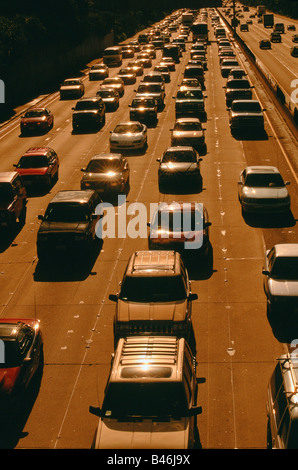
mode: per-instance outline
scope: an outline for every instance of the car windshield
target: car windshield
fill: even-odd
[[[90,110],[97,109],[98,105],[98,102],[94,101],[79,101],[76,103],[75,110]]]
[[[80,82],[76,80],[68,80],[64,81],[62,85],[64,86],[79,85],[80,85]]]
[[[128,69],[121,69],[118,74],[123,74],[123,75],[127,74],[131,74],[131,71]]]
[[[10,201],[13,199],[14,195],[13,189],[9,183],[0,183],[0,200],[3,201]]]
[[[277,257],[273,264],[271,273],[271,277],[275,279],[286,280],[298,281],[298,257]]]
[[[160,93],[161,91],[161,87],[159,84],[151,83],[149,84],[144,84],[140,85],[137,92],[140,93]]]
[[[180,301],[185,299],[187,295],[185,286],[180,276],[152,276],[153,269],[149,269],[150,276],[126,276],[121,288],[120,297],[121,300],[135,302],[167,302]]]
[[[238,62],[236,61],[224,61],[222,64],[223,68],[225,66],[233,66],[233,67],[238,65]]]
[[[131,105],[133,108],[142,107],[155,107],[155,101],[152,99],[134,99]]]
[[[64,222],[73,223],[84,222],[88,221],[88,216],[85,205],[78,203],[54,203],[49,205],[44,217],[44,220],[48,222]]]
[[[177,122],[176,124],[175,122],[174,130],[177,131],[198,131],[202,130],[202,127],[200,122]]]
[[[97,95],[103,98],[108,98],[117,96],[116,95],[114,90],[99,90],[97,93]]]
[[[4,342],[4,354],[5,362],[0,362],[0,369],[3,368],[17,367],[21,365],[22,363],[22,358],[17,347],[17,344],[15,340],[6,340],[2,338],[0,337]]]
[[[148,75],[144,77],[144,82],[154,82],[152,83],[159,82],[163,82],[163,80],[161,76],[155,75]]]
[[[185,90],[183,91],[178,91],[177,95],[177,99],[203,99],[203,95],[201,90]]]
[[[243,89],[250,88],[250,84],[248,80],[232,80],[227,84],[227,88],[236,89]]]
[[[199,81],[196,79],[183,79],[181,85],[186,86],[195,87],[199,87],[200,85]]]
[[[108,159],[102,159],[90,161],[86,169],[86,172],[103,173],[105,173],[109,171],[120,171],[121,169],[121,165],[119,160],[106,158]]]
[[[110,383],[106,392],[103,404],[102,413],[102,417],[119,419],[128,418],[156,418],[161,419],[165,417],[181,418],[187,416],[188,412],[188,403],[181,383],[173,382],[158,382],[143,383],[139,382],[129,383],[123,381],[120,383]]]
[[[167,152],[163,155],[162,162],[165,163],[170,162],[174,163],[187,162],[192,163],[197,161],[196,156],[193,151],[189,150],[189,151],[178,150],[180,151],[171,151]]]
[[[91,67],[91,70],[104,70],[105,72],[106,68],[104,66],[100,65],[95,65]]]
[[[103,85],[116,85],[114,84],[119,85],[121,83],[120,80],[119,78],[119,80],[116,78],[112,78],[110,79],[106,79],[103,81]]]
[[[245,101],[247,102],[233,102],[231,107],[232,111],[236,111],[255,112],[261,112],[261,107],[259,103],[257,102],[249,101]]]
[[[141,125],[136,123],[137,124],[120,124],[116,126],[113,132],[117,134],[131,134],[138,133],[142,132],[142,127]]]
[[[25,117],[26,118],[30,118],[41,117],[47,114],[46,113],[44,110],[33,110],[26,112]]]
[[[260,173],[262,174],[248,174],[245,180],[245,185],[251,187],[281,187],[285,186],[285,184],[280,174],[266,174]]]
[[[17,168],[27,169],[32,168],[41,168],[49,166],[49,164],[46,156],[26,156],[22,157],[18,163]]]

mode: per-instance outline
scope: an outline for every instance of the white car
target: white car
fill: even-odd
[[[238,198],[243,212],[262,213],[266,214],[288,212],[290,211],[290,196],[286,187],[289,183],[284,181],[280,173],[276,167],[270,166],[248,166],[240,174],[238,185]]]
[[[197,118],[181,118],[176,120],[173,129],[171,129],[172,133],[171,138],[171,146],[182,145],[191,146],[198,150],[205,147],[205,141],[204,130],[205,130],[202,126],[201,121]]]
[[[110,140],[110,152],[115,151],[131,149],[141,150],[145,150],[147,146],[147,126],[137,121],[128,121],[124,122],[121,122],[117,124],[113,131],[111,131]]]

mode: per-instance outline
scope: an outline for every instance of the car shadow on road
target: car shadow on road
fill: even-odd
[[[276,316],[278,315],[273,315],[267,310],[267,315],[268,321],[271,327],[273,334],[277,340],[281,343],[285,343],[289,344],[295,340],[298,342],[298,321],[297,314],[291,314],[286,308],[283,315]]]
[[[182,255],[184,261],[187,268],[190,280],[194,281],[199,280],[207,280],[212,276],[215,271],[213,268],[213,249],[211,243],[210,245],[208,254],[206,257],[197,255],[193,255],[190,253],[185,256]],[[187,250],[190,252],[193,250]]]
[[[75,257],[70,256],[62,257],[54,257],[48,260],[38,261],[34,274],[34,282],[67,282],[82,281],[86,279],[91,275],[96,275],[96,272],[92,271],[97,258],[100,254],[103,245],[103,241],[97,238],[96,245],[90,254],[86,255],[78,255],[76,252]]]
[[[7,407],[5,414],[0,417],[0,449],[11,449],[15,448],[20,440],[29,433],[22,431],[24,429],[38,395],[42,378],[42,367],[39,372],[35,374],[30,383],[28,388],[20,397],[17,403],[11,409]]]
[[[262,141],[270,139],[266,131],[257,131],[259,132],[254,131],[250,133],[247,131],[235,131],[235,130],[231,132],[232,136],[237,140],[246,141]]]
[[[296,221],[292,213],[293,212],[289,212],[284,214],[243,214],[244,221],[250,226],[256,228],[281,228],[292,227],[296,225]]]
[[[19,222],[17,222],[13,227],[7,230],[2,229],[1,231],[0,229],[0,253],[4,253],[10,246],[14,244],[15,239],[21,231],[23,227],[26,224]]]
[[[162,194],[170,194],[177,195],[182,194],[180,195],[191,194],[197,194],[202,192],[206,188],[203,188],[203,178],[199,183],[195,184],[179,184],[178,182],[170,184],[165,184],[159,185],[159,192]]]

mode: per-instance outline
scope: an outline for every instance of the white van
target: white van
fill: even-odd
[[[118,46],[112,46],[114,47],[109,47],[104,50],[103,57],[103,63],[109,66],[117,66],[122,65],[122,48]]]

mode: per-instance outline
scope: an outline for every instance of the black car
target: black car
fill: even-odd
[[[157,115],[158,109],[156,100],[153,98],[134,98],[131,104],[129,105],[130,109],[130,120],[133,121],[156,123],[157,119]]]
[[[179,89],[176,96],[175,107],[176,118],[183,116],[204,117],[205,111],[204,96],[201,89],[188,87],[180,90]]]
[[[47,260],[68,254],[77,257],[78,253],[89,253],[94,246],[94,242],[97,240],[96,231],[96,226],[101,217],[96,211],[97,206],[102,203],[99,193],[93,190],[67,190],[58,192],[50,202],[47,208],[44,216],[40,215],[37,217],[42,221],[37,236],[37,252],[39,260]]]
[[[128,192],[129,188],[130,171],[128,161],[121,154],[117,154],[99,154],[92,157],[86,168],[82,168],[81,170],[84,174],[81,180],[81,189],[93,189],[103,194],[119,194]]]
[[[91,98],[85,98],[78,101],[73,109],[72,124],[74,132],[80,128],[98,128],[105,124],[105,105],[101,97],[96,96]]]
[[[270,49],[272,48],[270,40],[264,39],[262,40],[260,40],[259,45],[260,49]]]
[[[191,146],[175,146],[173,147],[168,147],[161,158],[158,158],[159,166],[158,173],[159,189],[162,190],[164,186],[171,184],[177,185],[181,184],[187,188],[191,184],[201,187],[202,185],[202,178],[200,170],[200,163],[203,159],[199,157],[199,153]]]
[[[251,86],[249,81],[247,79],[243,78],[244,79],[233,79],[227,80],[227,85],[222,88],[226,88],[226,103],[229,108],[234,100],[242,99],[246,100],[248,99],[252,99],[252,90],[253,86]]]

